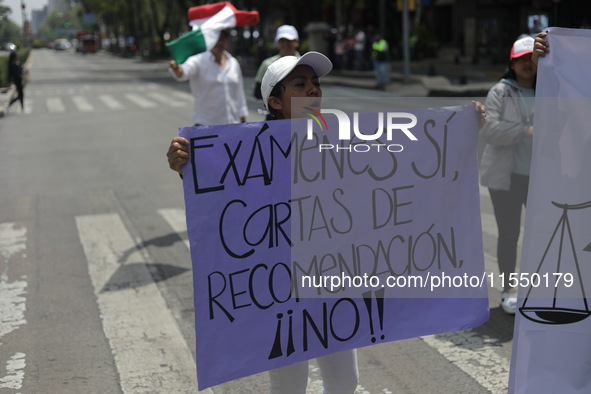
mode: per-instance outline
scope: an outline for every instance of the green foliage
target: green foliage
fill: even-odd
[[[9,16],[12,12],[11,8],[7,6],[0,4],[0,17],[1,20],[8,19]],[[0,0],[0,3],[2,3],[2,1]]]
[[[74,32],[82,29],[79,15],[80,11],[79,9],[66,10],[54,11],[47,16],[39,28],[38,37],[48,41],[59,38],[68,38],[74,35]]]
[[[142,54],[155,54],[165,51],[165,33],[169,34],[172,40],[188,30],[187,11],[190,7],[205,3],[205,1],[183,0],[78,0],[81,7],[81,13],[94,13],[100,16],[106,35],[110,37],[130,36],[135,37],[135,41]]]
[[[46,48],[50,42],[50,40],[46,38],[37,38],[33,40],[32,47],[35,48]]]
[[[22,29],[15,23],[11,19],[2,18],[0,21],[0,44],[4,44],[10,42],[17,44],[22,40]]]

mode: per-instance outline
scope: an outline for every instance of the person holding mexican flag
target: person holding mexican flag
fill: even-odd
[[[242,71],[238,62],[227,50],[228,33],[225,29],[258,23],[259,19],[258,12],[249,12],[236,10],[230,2],[222,2],[189,8],[188,14],[192,31],[173,41],[167,45],[173,59],[169,64],[169,71],[174,78],[179,81],[189,81],[191,92],[194,98],[194,108],[192,121],[194,125],[218,125],[245,122],[248,111],[243,84]]]

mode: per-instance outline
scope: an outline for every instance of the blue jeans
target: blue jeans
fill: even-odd
[[[377,82],[378,86],[385,86],[388,82],[388,76],[387,72],[388,62],[383,62],[377,61],[374,57],[374,68],[376,72]]]

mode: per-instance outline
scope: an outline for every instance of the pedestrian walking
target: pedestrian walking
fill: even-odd
[[[266,59],[260,64],[260,65],[255,76],[255,85],[253,93],[255,98],[262,99],[261,92],[261,83],[267,69],[273,62],[284,56],[294,56],[299,57],[300,55],[297,51],[299,44],[299,37],[296,27],[289,25],[282,25],[277,28],[274,44],[276,48],[278,48],[279,53]]]
[[[248,111],[243,84],[243,78],[240,64],[227,50],[228,33],[221,30],[219,39],[211,50],[189,57],[183,64],[177,64],[174,60],[169,62],[169,70],[174,79],[181,81],[189,81],[191,92],[194,98],[193,125],[215,125],[245,122]]]
[[[8,82],[14,84],[17,92],[17,96],[12,98],[9,103],[9,108],[14,102],[18,101],[20,102],[21,112],[25,112],[24,105],[24,75],[26,71],[20,64],[18,60],[18,56],[15,51],[11,51],[8,58]]]
[[[387,42],[379,33],[374,36],[374,40],[372,46],[372,58],[377,81],[376,88],[384,91],[388,82],[388,53],[389,47]]]
[[[489,90],[485,104],[488,112],[487,121],[481,131],[481,135],[486,143],[480,167],[481,184],[489,189],[498,228],[497,260],[501,274],[507,279],[516,269],[517,246],[520,232],[522,207],[526,206],[528,189],[532,148],[535,86],[538,65],[531,61],[534,48],[534,38],[526,37],[515,41],[511,50],[509,68],[497,84]],[[516,314],[517,293],[511,282],[506,279],[506,285],[501,294],[503,310],[509,314]]]

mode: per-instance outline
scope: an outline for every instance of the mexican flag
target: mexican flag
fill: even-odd
[[[251,12],[238,10],[229,2],[219,2],[190,8],[188,12],[189,23],[194,30],[168,43],[167,46],[172,57],[179,64],[183,63],[188,57],[211,49],[217,42],[221,30],[253,24],[259,23],[259,14],[255,11]]]

